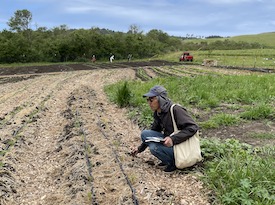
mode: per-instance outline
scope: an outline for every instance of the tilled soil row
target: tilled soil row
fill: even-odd
[[[206,195],[202,188],[202,184],[195,175],[200,173],[177,172],[171,175],[166,174],[155,166],[159,161],[152,157],[148,150],[134,158],[128,154],[132,146],[137,146],[140,142],[140,128],[126,117],[126,110],[120,109],[108,101],[103,91],[103,86],[124,79],[135,79],[135,71],[131,69],[106,69],[102,70],[80,71],[41,76],[14,83],[18,88],[26,86],[21,92],[17,92],[8,84],[4,84],[5,96],[0,104],[9,110],[8,115],[2,109],[3,116],[13,116],[8,118],[11,123],[3,123],[0,133],[5,133],[6,139],[13,134],[17,127],[23,126],[17,134],[18,139],[0,159],[0,204],[32,205],[41,204],[65,205],[70,204],[136,204],[208,204]],[[18,104],[22,108],[21,112],[26,114],[10,114]],[[20,101],[12,102],[16,99],[20,99],[23,103],[28,104],[32,101],[35,106],[21,106]],[[14,92],[10,96],[9,92]]]
[[[135,200],[135,194],[132,189],[131,183],[128,183],[129,179],[122,168],[122,164],[115,149],[116,143],[109,139],[109,137],[105,134],[104,129],[106,129],[104,122],[100,122],[100,115],[104,114],[104,112],[98,112],[95,92],[87,87],[83,87],[73,92],[69,102],[71,110],[73,111],[75,120],[75,127],[79,126],[79,130],[83,138],[85,150],[85,155],[87,158],[87,172],[91,181],[91,193],[90,193],[92,204],[111,204],[115,202],[115,204],[133,204]],[[86,122],[82,122],[84,118]],[[89,123],[91,119],[92,124]]]

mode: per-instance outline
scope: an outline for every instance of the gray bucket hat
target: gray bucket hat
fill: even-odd
[[[163,96],[167,96],[167,92],[165,88],[163,86],[157,85],[153,87],[152,87],[149,92],[143,95],[143,97],[152,97],[161,95]]]

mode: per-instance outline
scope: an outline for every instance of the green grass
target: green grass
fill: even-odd
[[[261,133],[249,133],[250,136],[256,139],[275,139],[275,133],[267,133],[263,132]]]
[[[199,127],[208,129],[213,128],[217,128],[221,126],[228,126],[238,124],[240,122],[240,118],[237,116],[230,114],[223,113],[215,115],[214,116],[207,121],[205,121],[198,124],[201,126]]]
[[[240,76],[226,76],[218,77],[201,75],[193,78],[185,77],[180,78],[176,77],[156,78],[145,83],[137,81],[128,82],[129,89],[131,90],[131,96],[129,99],[129,105],[132,106],[134,111],[131,111],[140,117],[140,122],[145,125],[152,119],[151,112],[142,96],[145,93],[152,87],[159,84],[164,86],[168,90],[170,98],[175,102],[187,107],[195,107],[199,109],[210,109],[217,108],[223,103],[233,104],[236,110],[240,110],[237,114],[233,115],[227,114],[214,116],[208,121],[201,123],[203,127],[214,128],[218,127],[221,125],[228,125],[237,124],[241,118],[245,120],[255,120],[268,118],[273,120],[274,116],[274,100],[275,86],[273,85],[275,81],[275,74],[259,76],[258,75]],[[116,93],[122,85],[122,83],[108,86],[104,89],[108,92],[109,97],[112,101],[117,103],[116,97]]]
[[[274,110],[273,106],[263,103],[259,105],[255,105],[251,107],[250,107],[243,113],[241,115],[242,118],[250,120],[257,120],[269,118],[275,118]]]
[[[228,205],[239,204],[248,204],[246,205],[258,204],[273,205],[275,201],[274,189],[275,185],[274,164],[275,150],[271,147],[266,147],[257,151],[257,152],[251,147],[236,140],[229,139],[224,142],[216,139],[212,140],[204,140],[201,141],[202,152],[204,153],[206,159],[203,180],[213,191],[214,189],[215,197],[214,204],[224,204]]]

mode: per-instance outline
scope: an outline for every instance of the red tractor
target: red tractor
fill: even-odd
[[[193,59],[193,56],[189,54],[191,53],[187,52],[184,52],[179,59],[179,61],[191,61],[192,63]]]

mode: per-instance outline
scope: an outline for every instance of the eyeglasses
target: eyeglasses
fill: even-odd
[[[155,97],[149,97],[145,100],[147,100],[147,102],[153,102],[153,101]]]

